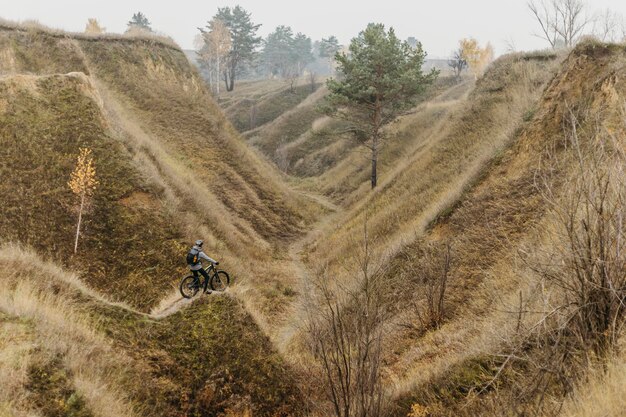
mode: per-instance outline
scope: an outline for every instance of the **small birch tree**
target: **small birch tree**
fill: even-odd
[[[85,33],[92,34],[100,34],[105,32],[106,28],[105,28],[101,26],[96,18],[89,18],[87,24],[86,23]]]
[[[78,241],[79,237],[83,211],[88,204],[99,182],[95,179],[96,172],[91,150],[87,148],[81,148],[78,156],[76,165],[70,177],[68,184],[71,190],[77,197],[80,201],[79,207],[74,249],[75,254],[77,251]]]
[[[226,25],[220,19],[214,19],[208,23],[208,31],[200,28],[204,40],[204,44],[198,54],[201,60],[203,65],[205,65],[209,72],[209,82],[218,96],[220,92],[220,84],[224,69],[222,64],[226,59],[232,47],[231,33]]]
[[[467,63],[476,80],[482,74],[488,65],[493,60],[494,54],[493,48],[489,42],[484,48],[481,48],[477,40],[473,38],[463,39],[459,42],[461,58]]]

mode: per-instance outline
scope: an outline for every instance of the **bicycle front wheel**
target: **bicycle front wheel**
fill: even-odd
[[[189,299],[196,295],[199,290],[200,285],[197,279],[193,276],[187,276],[181,281],[180,288],[180,292],[183,297]]]
[[[210,286],[213,291],[223,291],[229,286],[230,280],[228,273],[224,271],[217,271],[211,278],[210,282]]]

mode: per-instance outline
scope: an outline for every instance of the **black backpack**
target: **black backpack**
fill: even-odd
[[[193,248],[187,253],[186,257],[186,261],[188,265],[192,266],[196,265],[200,262],[199,253],[200,252]]]

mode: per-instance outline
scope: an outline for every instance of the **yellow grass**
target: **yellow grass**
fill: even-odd
[[[623,415],[626,408],[626,357],[623,350],[621,354],[615,356],[608,364],[605,372],[598,370],[592,371],[589,379],[579,385],[573,394],[566,400],[562,415],[568,417],[599,417],[618,416]]]

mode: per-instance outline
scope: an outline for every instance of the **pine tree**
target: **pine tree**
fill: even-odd
[[[340,50],[340,46],[338,40],[335,36],[331,36],[327,38],[322,38],[319,47],[319,56],[322,58],[327,58],[329,65],[329,70],[331,74],[334,72],[335,54]]]
[[[367,28],[351,41],[349,54],[343,53],[336,55],[338,66],[339,79],[331,79],[326,83],[330,92],[324,109],[325,113],[348,122],[351,130],[364,146],[371,151],[371,185],[373,189],[377,184],[377,163],[380,150],[385,138],[382,130],[383,126],[393,121],[402,113],[415,105],[417,99],[427,86],[433,82],[439,72],[435,70],[423,75],[422,66],[426,55],[419,41],[414,48],[397,38],[392,27],[387,33],[383,24],[369,24]]]
[[[292,46],[295,63],[298,76],[301,75],[307,65],[314,61],[315,59],[312,52],[312,43],[311,39],[302,33],[298,32],[295,36],[292,42]]]
[[[280,25],[274,31],[267,36],[263,43],[262,60],[270,74],[279,76],[285,78],[289,76],[296,58],[296,55],[293,49],[294,38],[292,29],[288,26]]]
[[[99,183],[95,178],[96,172],[91,150],[87,148],[81,148],[78,156],[76,165],[74,170],[71,174],[68,184],[71,190],[78,198],[80,202],[79,204],[78,217],[75,240],[74,253],[76,253],[77,249],[83,212]]]
[[[127,32],[139,29],[145,31],[152,32],[151,24],[147,17],[141,12],[136,12],[138,13],[133,14],[132,18],[127,24],[128,27]]]

